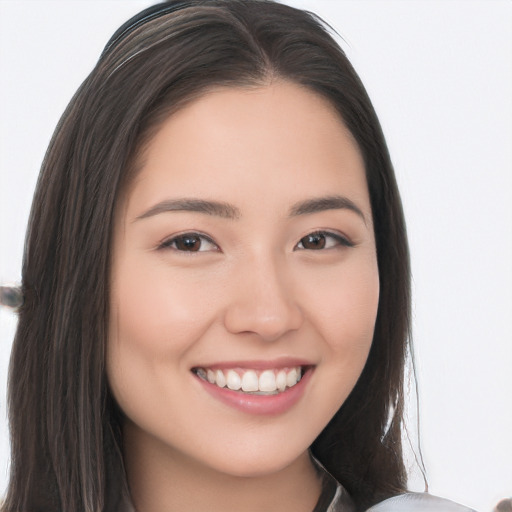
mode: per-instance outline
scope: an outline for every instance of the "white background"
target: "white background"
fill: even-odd
[[[344,37],[341,43],[366,85],[384,127],[400,185],[409,229],[413,265],[415,346],[420,390],[421,437],[431,492],[467,504],[482,512],[489,512],[499,498],[512,494],[512,206],[512,2],[505,0],[464,1],[454,0],[290,0],[286,3],[318,12]],[[110,34],[126,19],[151,3],[143,0],[78,1],[0,0],[0,282],[19,280],[25,225],[38,170],[54,127],[71,96],[93,66]],[[0,495],[5,488],[9,455],[5,399],[8,360],[16,317],[4,309],[0,314]]]

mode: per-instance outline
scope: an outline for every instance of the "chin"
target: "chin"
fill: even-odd
[[[217,472],[234,477],[245,478],[256,478],[276,474],[301,459],[309,460],[309,446],[293,449],[284,450],[282,440],[277,447],[271,447],[266,443],[255,443],[250,447],[242,447],[238,445],[224,452],[221,458],[215,456],[211,458],[208,464],[210,468]]]

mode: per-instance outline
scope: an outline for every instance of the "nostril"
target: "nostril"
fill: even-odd
[[[303,322],[302,313],[295,304],[287,304],[271,310],[257,304],[249,303],[241,304],[233,304],[226,312],[224,320],[226,329],[230,332],[238,334],[255,334],[267,341],[275,341],[289,332],[299,329]]]

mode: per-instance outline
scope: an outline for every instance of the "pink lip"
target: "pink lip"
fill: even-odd
[[[214,364],[196,365],[195,368],[209,368],[213,370],[218,369],[222,370],[227,369],[233,369],[237,368],[242,369],[249,369],[260,370],[273,369],[290,368],[300,366],[304,367],[307,366],[314,366],[311,362],[301,359],[287,357],[283,357],[271,361],[267,360],[235,361],[212,363]]]
[[[247,413],[259,415],[275,415],[284,413],[293,407],[302,397],[315,367],[309,366],[300,380],[297,384],[283,392],[273,395],[253,395],[231,390],[227,388],[221,388],[204,380],[197,376],[196,378],[206,391],[217,400],[238,410]],[[276,368],[276,366],[270,366],[267,361],[264,367],[260,368],[254,366],[254,362],[250,362],[250,366],[237,364],[232,362],[227,368],[232,368],[236,367],[258,369]],[[302,366],[294,363],[295,364],[283,364],[282,367]],[[215,368],[222,368],[216,364]]]

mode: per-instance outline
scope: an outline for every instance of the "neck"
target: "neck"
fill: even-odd
[[[269,474],[254,476],[236,476],[220,472],[162,444],[157,440],[148,436],[140,436],[135,426],[124,426],[124,454],[127,476],[133,503],[137,512],[185,512],[201,510],[212,512],[225,512],[230,509],[239,512],[312,512],[321,492],[321,482],[308,452],[304,452],[294,461],[282,468]]]

